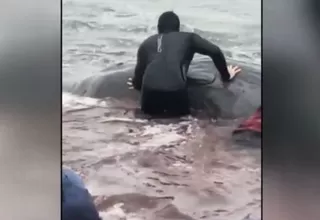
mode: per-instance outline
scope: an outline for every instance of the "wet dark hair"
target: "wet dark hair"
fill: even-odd
[[[167,11],[160,15],[159,19],[158,20],[158,32],[161,33],[165,33],[175,31],[179,31],[180,29],[180,20],[177,14],[176,14],[172,11]]]

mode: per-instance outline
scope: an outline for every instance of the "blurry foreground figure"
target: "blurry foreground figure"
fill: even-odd
[[[63,168],[62,175],[62,220],[101,220],[98,212],[93,202],[93,200],[90,194],[86,188],[80,176],[71,170]]]

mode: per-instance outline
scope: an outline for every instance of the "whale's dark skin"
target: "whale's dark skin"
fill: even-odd
[[[258,70],[241,65],[242,73],[237,76],[227,89],[223,87],[219,77],[217,77],[214,83],[207,85],[200,85],[191,81],[198,81],[196,80],[189,80],[188,88],[189,98],[189,103],[191,108],[205,111],[210,116],[219,118],[230,119],[250,116],[261,104],[261,87],[260,74]],[[77,95],[86,96],[96,98],[102,98],[109,97],[119,99],[128,99],[139,102],[140,93],[136,90],[130,89],[127,83],[128,78],[132,78],[134,70],[125,70],[101,76],[90,77],[84,80],[80,83],[74,86],[70,92]],[[204,78],[208,81],[212,81],[213,75],[218,75],[217,71],[213,66],[212,61],[207,60],[205,61],[197,61],[190,66],[188,77],[197,78]]]

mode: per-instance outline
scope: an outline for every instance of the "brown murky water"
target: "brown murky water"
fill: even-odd
[[[261,178],[260,149],[236,147],[231,138],[232,126],[218,126],[207,119],[200,120],[191,117],[178,119],[143,119],[135,117],[134,113],[135,103],[123,102],[109,100],[100,102],[93,99],[85,98],[64,97],[63,122],[63,159],[64,165],[77,171],[82,175],[89,190],[95,196],[95,201],[103,219],[130,220],[173,220],[210,219],[214,220],[247,219],[261,219]]]

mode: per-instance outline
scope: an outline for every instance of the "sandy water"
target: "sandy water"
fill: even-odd
[[[243,1],[150,1],[146,0],[132,1],[71,0],[63,2],[64,33],[63,46],[63,80],[65,92],[63,96],[63,157],[64,165],[73,168],[82,175],[90,191],[95,197],[97,205],[103,219],[220,219],[260,219],[261,197],[261,183],[260,148],[240,147],[231,140],[231,133],[238,121],[218,123],[209,120],[192,118],[154,120],[138,117],[134,114],[138,104],[127,100],[97,100],[89,98],[72,96],[68,91],[71,85],[93,75],[107,74],[115,70],[132,68],[135,62],[135,53],[140,42],[155,31],[155,22],[159,14],[164,10],[173,9],[180,15],[184,30],[195,31],[223,48],[227,58],[260,69],[260,2],[251,0]],[[193,64],[198,60],[207,58],[197,56]]]
[[[237,147],[230,138],[233,126],[216,126],[214,122],[192,118],[152,120],[135,117],[132,110],[137,106],[117,100],[98,100],[68,96],[64,95],[63,129],[63,155],[64,165],[72,168],[82,175],[91,193],[95,196],[97,205],[104,219],[232,219],[259,219],[261,206],[261,182],[260,149],[252,149]]]

